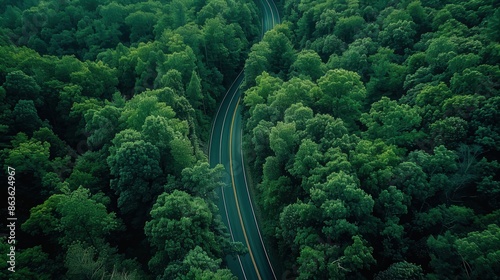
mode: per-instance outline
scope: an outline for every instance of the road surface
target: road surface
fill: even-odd
[[[222,219],[228,228],[233,241],[240,241],[248,249],[248,253],[242,256],[234,257],[227,257],[228,268],[240,279],[278,279],[269,257],[260,232],[249,193],[245,174],[243,166],[241,114],[241,93],[239,88],[245,75],[241,72],[224,97],[217,112],[212,129],[209,151],[209,160],[212,167],[219,163],[223,164],[228,174],[225,178],[226,186],[218,190],[219,200],[217,204],[221,213]],[[272,0],[256,0],[262,12],[262,33],[273,28],[280,21],[276,6]]]

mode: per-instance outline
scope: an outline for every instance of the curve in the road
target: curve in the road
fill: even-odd
[[[241,84],[240,77],[242,77],[243,71],[240,72],[235,80],[234,80],[229,89],[224,96],[222,101],[216,113],[216,117],[212,125],[212,127],[209,145],[209,161],[212,166],[217,164],[222,163],[222,143],[223,137],[222,133],[227,117],[229,110],[229,106],[225,106],[228,96],[230,96],[229,104],[230,102],[231,104],[235,96],[233,94],[229,94],[235,91],[233,90]],[[227,219],[222,219],[228,228],[232,242],[238,241],[234,239],[234,235],[229,217],[228,207],[226,201],[225,193],[221,188],[218,192],[221,199],[218,204],[220,212],[224,208],[224,212],[220,214]],[[247,279],[240,256],[237,256],[237,264],[242,274],[236,273],[238,275],[242,275],[245,280]],[[225,107],[224,117],[222,117],[222,124],[221,122],[220,111]],[[213,149],[218,150],[217,157],[214,161],[214,155]],[[211,144],[215,142],[219,143],[217,148]],[[234,263],[232,271],[234,272]],[[216,131],[220,131],[220,133],[216,133]],[[218,137],[218,141],[214,141],[217,139]]]
[[[218,190],[219,198],[218,205],[221,212],[222,220],[228,228],[232,241],[240,241],[248,248],[248,254],[226,259],[229,268],[240,279],[277,279],[262,238],[253,207],[247,183],[241,144],[242,135],[240,107],[239,106],[241,95],[239,88],[243,80],[243,70],[237,77],[225,95],[217,111],[212,127],[209,146],[209,161],[212,166],[222,163],[230,175],[224,179],[227,186]],[[263,31],[271,29],[275,24],[279,23],[279,15],[273,1],[265,0],[260,0],[260,6],[263,15],[262,22]]]

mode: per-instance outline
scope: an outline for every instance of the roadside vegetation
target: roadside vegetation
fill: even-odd
[[[500,245],[500,168],[500,128],[498,124],[500,103],[500,11],[497,1],[327,1],[283,0],[281,4],[284,22],[264,36],[263,41],[253,46],[245,65],[244,122],[245,147],[257,186],[258,200],[265,216],[264,231],[276,244],[289,276],[301,279],[494,279],[499,277]]]
[[[251,44],[260,37],[258,10],[253,1],[149,1],[133,0],[111,1],[3,1],[0,5],[0,96],[1,166],[6,170],[10,166],[16,169],[17,260],[16,273],[6,270],[6,254],[1,254],[0,279],[228,279],[235,278],[221,261],[228,255],[241,253],[241,244],[231,242],[216,207],[214,189],[220,186],[224,170],[219,166],[210,169],[205,153],[213,115],[227,85],[231,83],[243,66]],[[1,252],[7,252],[9,245],[2,239]]]

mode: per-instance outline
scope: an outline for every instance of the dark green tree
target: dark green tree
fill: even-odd
[[[8,98],[9,96],[8,102],[12,105],[16,104],[20,100],[30,100],[35,104],[33,105],[39,106],[43,104],[43,100],[39,94],[41,89],[40,87],[34,78],[25,74],[22,70],[16,70],[6,74],[5,81],[2,86],[6,91]]]
[[[144,221],[145,213],[155,200],[156,196],[161,193],[161,186],[164,182],[162,175],[162,171],[159,164],[160,156],[158,148],[150,143],[143,140],[137,140],[135,141],[125,142],[116,148],[116,152],[112,153],[107,159],[112,177],[111,182],[111,188],[115,191],[118,196],[118,206],[124,215],[134,213],[134,223],[140,223]]]
[[[31,209],[31,214],[28,220],[22,225],[22,229],[33,235],[41,235],[46,236],[54,243],[58,244],[61,248],[66,249],[74,242],[81,242],[100,250],[107,246],[107,237],[114,231],[119,230],[121,224],[116,218],[115,213],[108,213],[105,206],[102,202],[106,202],[106,198],[98,195],[92,196],[87,189],[81,187],[74,191],[63,194],[56,194],[51,196],[42,204]]]
[[[12,115],[14,118],[14,123],[17,129],[30,135],[32,135],[34,131],[39,129],[42,125],[42,122],[38,114],[33,101],[31,100],[19,100],[13,110]]]
[[[203,104],[203,108],[205,108],[200,79],[197,73],[193,70],[191,76],[189,83],[186,88],[186,96],[190,102],[193,108],[198,109],[200,109]]]
[[[5,254],[2,254],[1,258],[2,264],[1,266],[0,277],[7,279],[19,280],[24,279],[35,279],[46,280],[51,279],[55,276],[53,274],[57,265],[49,258],[49,255],[42,250],[41,246],[37,246],[21,250],[17,250],[20,247],[16,247],[16,264],[13,272],[8,270],[10,258],[7,254],[10,253],[10,249],[11,245],[7,243],[7,239],[3,238],[0,241],[0,247]]]
[[[144,229],[154,253],[152,258],[149,262],[149,269],[156,275],[161,276],[163,272],[166,263],[177,261],[182,261],[190,251],[198,246],[211,257],[218,256],[221,251],[220,245],[216,241],[214,234],[209,228],[212,223],[214,218],[207,203],[202,199],[198,197],[194,197],[182,191],[176,190],[170,194],[166,193],[159,196],[151,211],[151,220],[147,222]]]
[[[383,97],[380,101],[373,103],[369,114],[365,113],[361,115],[361,122],[368,128],[366,132],[368,137],[374,139],[380,138],[385,140],[387,143],[402,146],[410,146],[418,141],[423,135],[417,131],[422,119],[415,108],[412,108],[406,104],[400,105],[386,97]]]
[[[398,280],[420,280],[424,279],[424,274],[422,268],[418,265],[404,261],[402,262],[394,263],[387,269],[377,274],[375,280],[387,280],[391,279]]]

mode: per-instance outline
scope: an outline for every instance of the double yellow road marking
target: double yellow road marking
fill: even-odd
[[[232,161],[232,139],[234,123],[237,110],[240,102],[241,96],[240,96],[236,104],[232,118],[230,130],[229,149],[230,170],[230,174],[232,183],[233,191],[237,210],[240,221],[244,236],[251,259],[256,271],[258,279],[260,280],[262,279],[259,272],[257,265],[254,258],[246,232],[239,205],[239,203],[236,191],[236,187],[234,179],[234,175]]]

